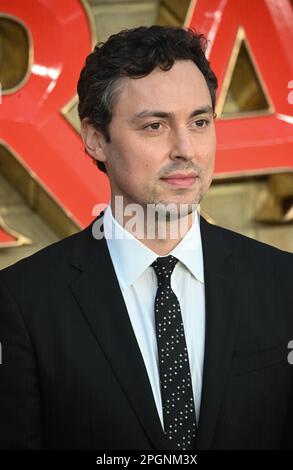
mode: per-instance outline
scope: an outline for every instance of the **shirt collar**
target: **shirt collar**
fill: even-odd
[[[128,288],[155,260],[159,255],[147,247],[137,238],[121,226],[113,216],[110,203],[105,210],[103,223],[104,227],[104,233],[120,286],[124,290]],[[199,215],[197,212],[193,224],[183,238],[169,254],[175,256],[179,261],[183,263],[186,267],[196,279],[203,283],[204,279],[203,259],[201,238],[199,224]]]

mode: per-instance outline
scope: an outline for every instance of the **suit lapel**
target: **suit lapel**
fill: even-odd
[[[235,308],[236,287],[234,283],[236,278],[233,264],[234,260],[231,248],[223,236],[223,232],[217,227],[211,225],[201,218],[201,231],[203,248],[205,281],[206,321],[205,349],[202,394],[198,432],[197,449],[211,449],[212,440],[229,370],[229,366],[232,356],[237,320],[237,308]]]
[[[91,226],[81,233],[84,241],[77,249],[72,259],[72,264],[80,270],[81,274],[71,285],[71,290],[81,309],[99,345],[104,353],[139,420],[155,449],[168,449],[169,441],[165,438],[154,400],[150,383],[141,352],[135,336],[110,256],[105,238],[97,240],[92,236]]]

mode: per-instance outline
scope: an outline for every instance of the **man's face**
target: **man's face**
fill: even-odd
[[[137,203],[143,205],[161,203],[165,204],[176,203],[177,207],[181,204],[198,204],[210,185],[213,172],[216,140],[210,93],[203,75],[191,60],[176,61],[170,71],[162,71],[159,67],[145,77],[137,79],[123,78],[113,110],[113,117],[109,127],[111,142],[102,141],[103,156],[111,187],[112,199],[118,195],[123,196],[124,204]],[[191,177],[182,178],[187,175]]]

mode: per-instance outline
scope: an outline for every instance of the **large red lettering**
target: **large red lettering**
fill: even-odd
[[[85,59],[91,48],[91,35],[87,17],[80,1],[76,0],[67,0],[63,2],[56,0],[46,0],[30,2],[11,2],[11,0],[1,0],[2,11],[21,21],[29,30],[32,38],[33,58],[29,79],[17,92],[3,96],[1,107],[1,140],[9,145],[20,158],[21,162],[76,223],[82,226],[88,223],[92,218],[92,207],[97,203],[106,201],[109,193],[107,177],[95,169],[92,162],[84,153],[82,143],[78,134],[62,115],[60,110],[76,94],[76,83]]]
[[[290,100],[290,92],[292,76],[292,63],[293,59],[291,51],[293,40],[293,32],[292,28],[293,20],[292,8],[289,0],[258,0],[254,1],[232,0],[197,0],[193,6],[193,10],[190,14],[190,26],[204,33],[210,41],[209,60],[219,80],[218,98],[221,93],[225,75],[235,40],[238,28],[243,27],[255,59],[272,101],[274,109],[273,113],[269,115],[231,119],[218,119],[217,124],[218,148],[216,163],[216,176],[243,174],[264,173],[293,170],[292,133],[292,100]]]

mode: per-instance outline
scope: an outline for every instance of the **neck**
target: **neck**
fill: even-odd
[[[111,205],[113,216],[120,225],[126,230],[142,242],[146,246],[154,252],[161,256],[168,255],[182,239],[191,227],[198,212],[194,211],[181,217],[175,216],[172,218],[158,217],[158,214],[154,214],[147,212],[145,208],[139,206],[140,209],[138,213],[129,215],[126,210],[117,210],[117,207],[111,201]]]

